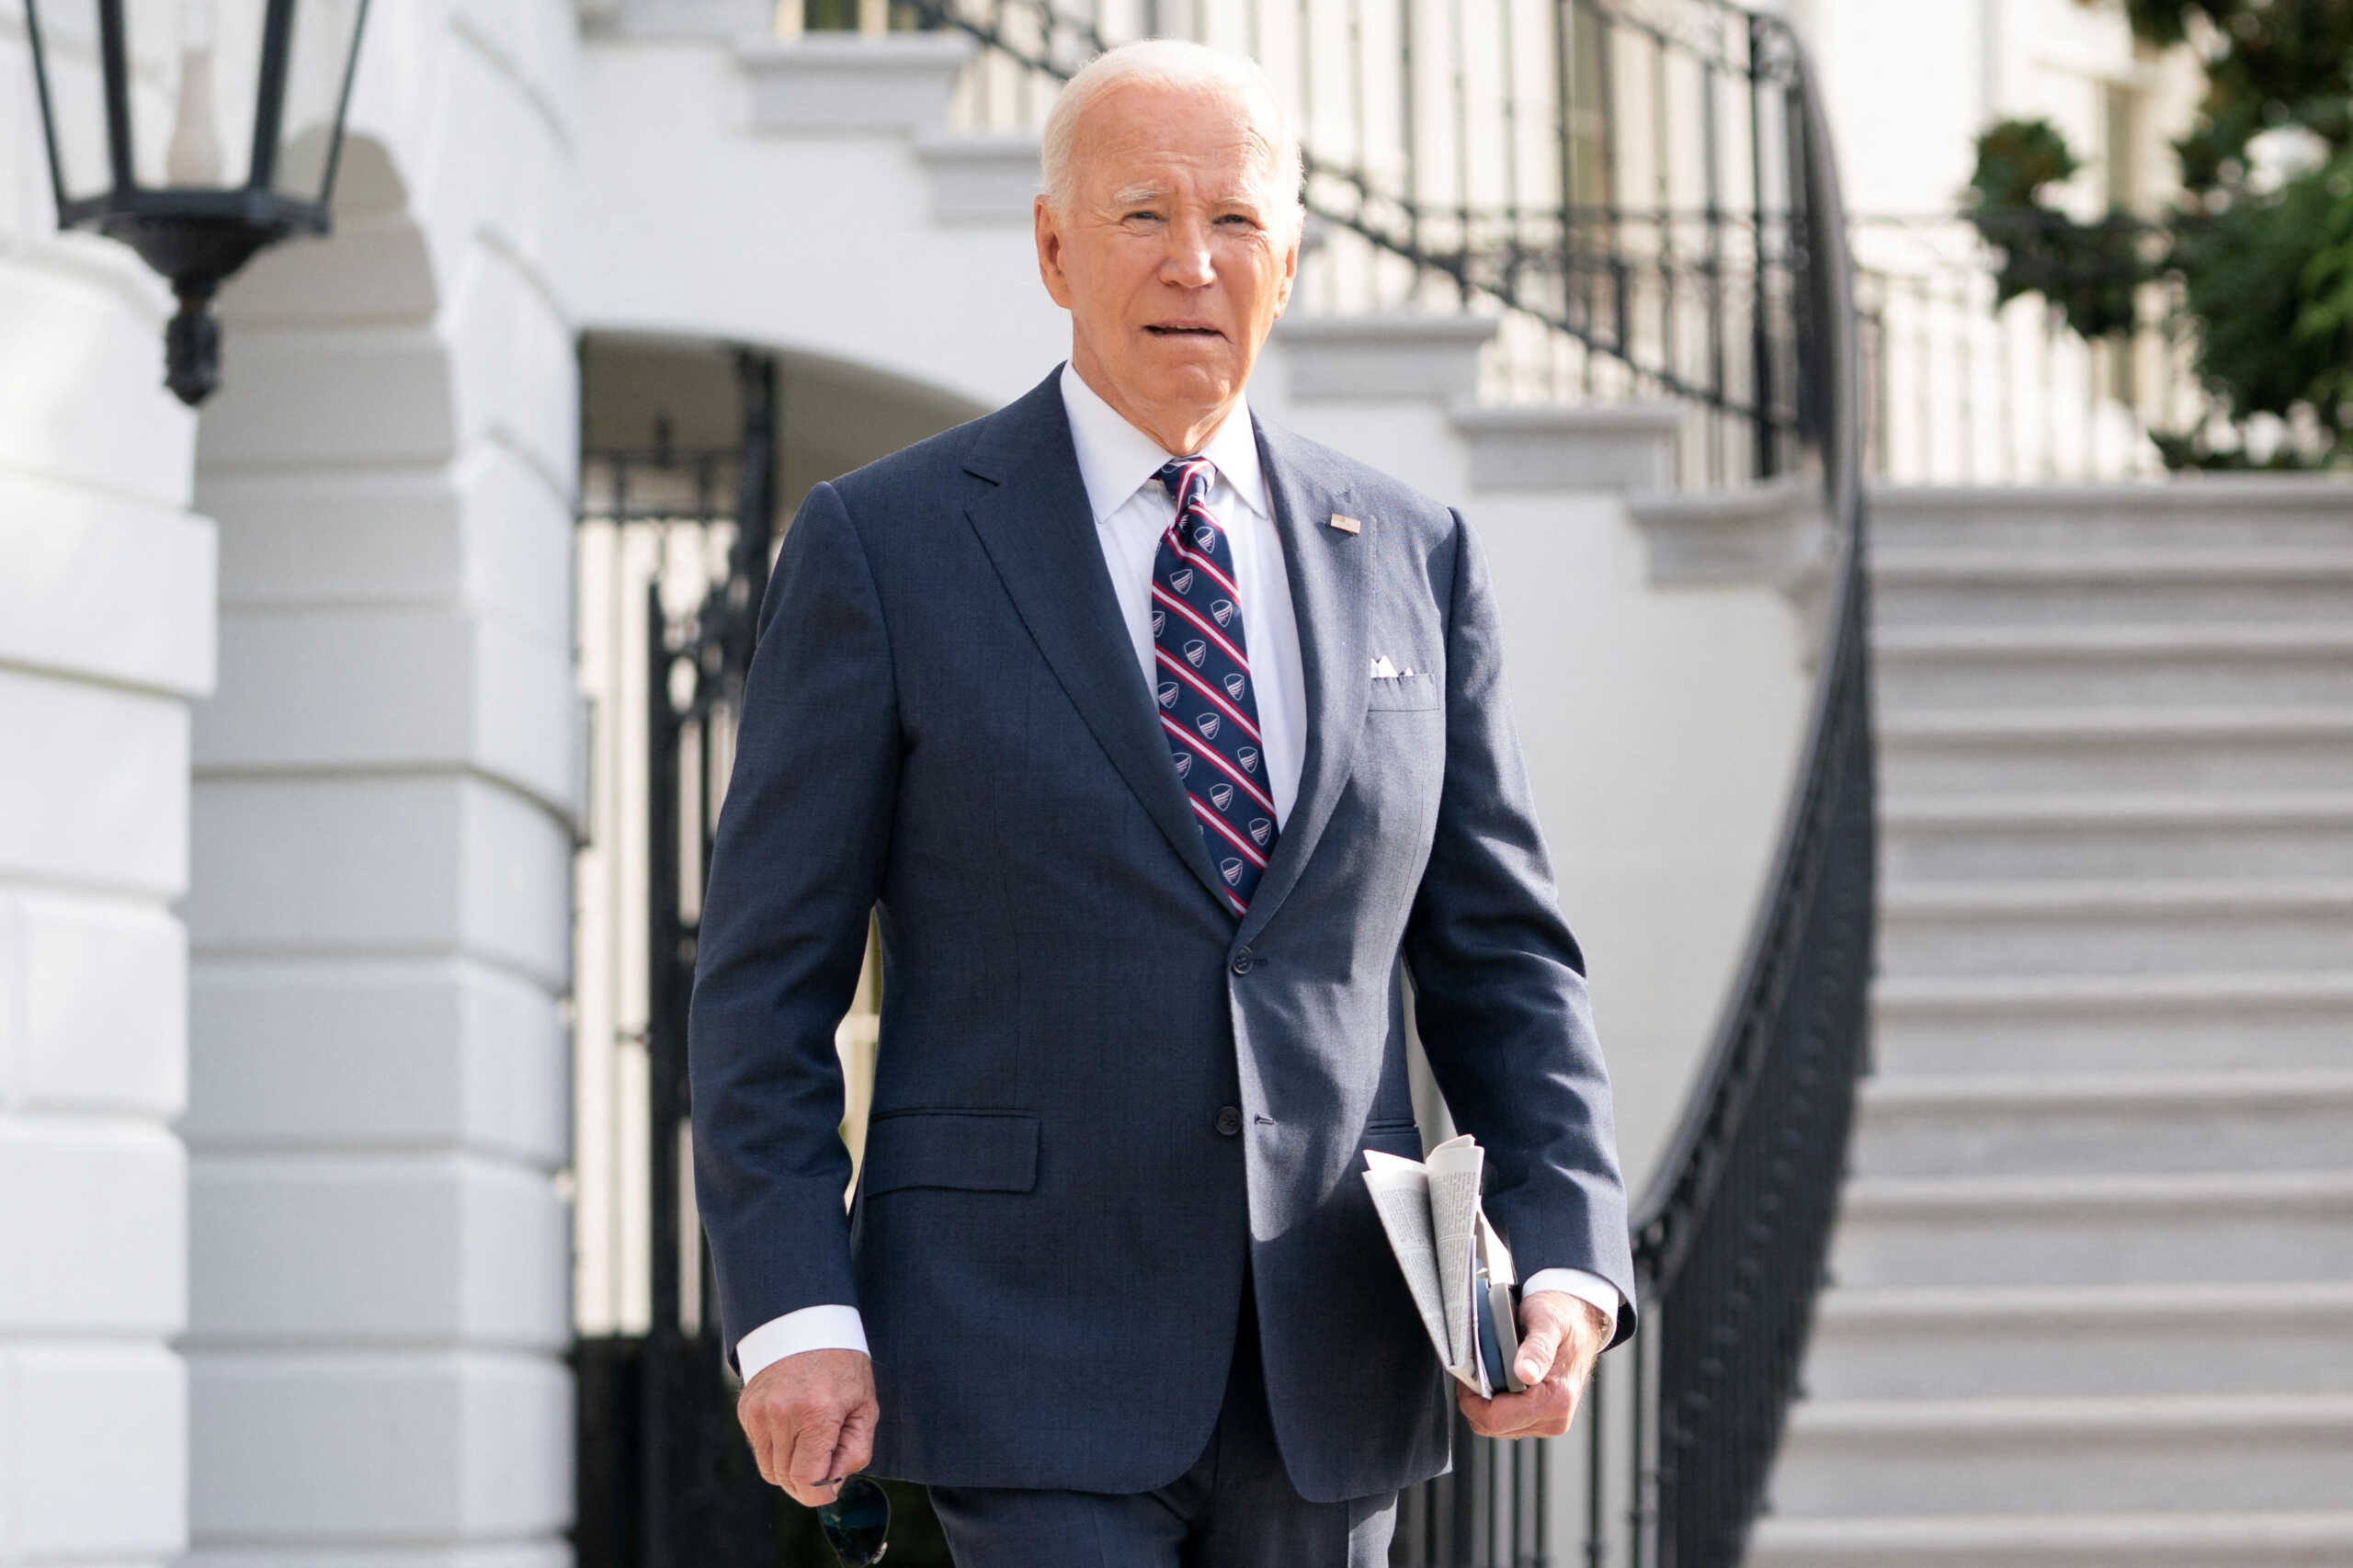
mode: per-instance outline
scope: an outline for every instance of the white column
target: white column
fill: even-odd
[[[170,1125],[186,1096],[186,937],[173,905],[188,885],[188,705],[212,684],[214,540],[210,524],[188,511],[193,420],[160,386],[165,292],[129,253],[102,240],[56,238],[20,28],[0,2],[0,1568],[161,1567],[185,1542],[187,1378],[170,1342],[185,1322],[184,1152]]]
[[[225,297],[226,382],[202,426],[198,493],[222,521],[222,681],[195,723],[189,1355],[193,1437],[190,1568],[557,1568],[573,1513],[570,1225],[559,1178],[568,1153],[569,878],[580,765],[570,627],[575,395],[572,327],[554,295],[551,213],[565,210],[569,170],[551,112],[564,76],[564,6],[376,8],[357,115],[364,134],[346,146],[335,236],[267,256]]]

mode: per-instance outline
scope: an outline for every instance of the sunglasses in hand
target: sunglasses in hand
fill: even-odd
[[[815,1509],[820,1528],[845,1568],[870,1568],[881,1561],[887,1550],[890,1516],[888,1498],[880,1483],[865,1474],[853,1474],[847,1479],[833,1501]]]

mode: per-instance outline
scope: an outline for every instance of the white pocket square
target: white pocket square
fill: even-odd
[[[1408,667],[1402,670],[1395,666],[1386,654],[1372,657],[1370,667],[1370,679],[1394,679],[1414,675],[1412,669]]]

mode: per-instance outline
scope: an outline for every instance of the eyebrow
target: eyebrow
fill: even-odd
[[[1165,199],[1170,193],[1164,188],[1151,186],[1136,186],[1123,188],[1113,194],[1112,204],[1122,209]],[[1245,190],[1235,192],[1215,199],[1213,205],[1247,209],[1255,215],[1265,204],[1260,194]]]

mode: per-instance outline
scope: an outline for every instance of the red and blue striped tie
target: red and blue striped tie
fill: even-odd
[[[1155,550],[1151,602],[1160,722],[1210,852],[1236,915],[1245,911],[1279,835],[1263,749],[1233,555],[1224,531],[1206,506],[1214,465],[1199,457],[1171,460],[1154,475],[1177,500],[1176,516]]]

